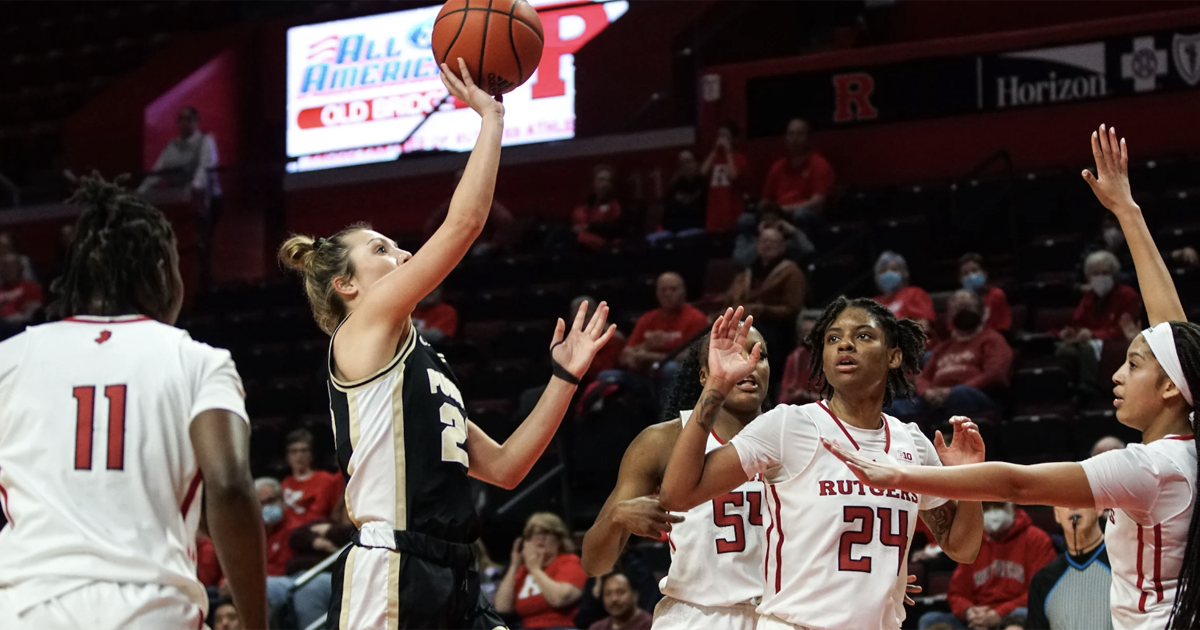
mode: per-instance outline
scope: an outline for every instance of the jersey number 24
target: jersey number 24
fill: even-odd
[[[96,386],[78,386],[72,389],[77,408],[75,445],[75,470],[92,470],[92,460],[96,390]],[[105,386],[103,391],[108,403],[107,462],[107,470],[123,470],[125,433],[125,416],[127,387],[123,384]]]

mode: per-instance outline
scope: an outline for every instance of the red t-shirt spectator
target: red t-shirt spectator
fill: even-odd
[[[810,151],[800,166],[792,166],[790,157],[785,157],[776,161],[769,170],[762,197],[771,200],[781,206],[805,202],[815,195],[829,195],[834,186],[835,176],[831,165],[825,158],[816,152]]]
[[[684,303],[681,308],[680,312],[673,316],[666,315],[661,308],[652,310],[642,315],[637,321],[627,344],[629,346],[641,346],[644,342],[649,350],[657,352],[669,352],[701,331],[706,330],[709,326],[706,316],[699,310],[689,304]]]
[[[453,306],[445,303],[441,303],[428,307],[417,307],[412,314],[413,321],[421,329],[436,329],[440,331],[448,338],[453,338],[457,330],[458,318],[456,310]]]
[[[603,247],[612,239],[619,238],[622,224],[621,220],[622,210],[619,202],[614,199],[602,204],[587,204],[576,207],[572,213],[572,224],[577,230],[577,238],[580,243],[592,249],[599,249]]]
[[[748,167],[748,161],[742,153],[733,153],[733,164],[737,173],[737,178],[731,178],[723,153],[718,152],[712,163],[712,169],[710,174],[706,216],[706,231],[721,231],[730,230],[735,227],[737,219],[745,210],[742,186],[738,183],[743,180]]]
[[[983,605],[993,609],[1002,618],[1018,607],[1026,607],[1030,581],[1036,572],[1057,557],[1049,535],[1035,526],[1024,511],[1017,507],[1013,526],[996,540],[985,534],[975,563],[958,565],[952,577],[947,594],[949,604],[953,613],[961,619],[965,619],[965,611],[968,607]]]
[[[578,604],[566,609],[554,609],[550,607],[540,589],[529,573],[525,566],[520,566],[516,572],[514,585],[517,590],[514,609],[521,619],[523,627],[532,629],[547,628],[574,627],[574,618],[578,610]],[[581,565],[580,557],[571,553],[561,553],[544,568],[545,574],[555,581],[570,583],[582,590],[587,580],[587,576]]]
[[[983,389],[1007,385],[1014,352],[1004,338],[995,330],[985,328],[965,340],[953,334],[934,348],[932,355],[916,380],[917,394],[924,394],[929,388],[942,388],[963,385]]]
[[[1137,292],[1128,285],[1121,284],[1114,287],[1105,298],[1098,298],[1093,291],[1086,292],[1079,303],[1069,326],[1076,329],[1089,329],[1095,339],[1107,341],[1125,338],[1120,323],[1123,315],[1128,314],[1136,320],[1142,308],[1142,302]]]
[[[338,503],[343,491],[342,475],[314,469],[307,478],[301,480],[292,475],[285,478],[281,484],[289,524],[294,527],[316,520],[329,519]]]
[[[17,280],[17,281],[0,285],[0,319],[7,318],[24,314],[27,307],[32,304],[41,304],[43,300],[42,288],[36,283],[26,280]]]
[[[222,578],[222,571],[213,545],[210,539],[198,533],[196,540],[196,547],[197,579],[205,586],[218,586]]]
[[[935,321],[936,315],[932,299],[927,292],[919,287],[910,285],[902,288],[890,297],[881,295],[873,299],[892,311],[897,318],[906,318],[916,320],[924,320]]]
[[[1005,332],[1011,329],[1012,323],[1012,316],[1005,292],[1001,288],[990,286],[982,299],[983,305],[983,325],[987,328],[1001,332]]]
[[[808,348],[800,346],[788,356],[781,385],[782,393],[779,400],[780,404],[805,404],[815,401],[816,397],[808,397],[798,392],[811,392],[812,385],[810,385],[811,371],[810,362],[812,354]]]
[[[293,554],[290,544],[290,538],[297,524],[291,522],[286,515],[284,521],[272,532],[267,534],[266,541],[266,568],[268,576],[280,576],[287,575],[287,565]]]

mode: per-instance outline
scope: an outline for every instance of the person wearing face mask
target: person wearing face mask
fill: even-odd
[[[932,299],[924,289],[909,284],[909,270],[905,258],[899,254],[891,251],[885,251],[878,257],[874,269],[876,282],[881,294],[874,299],[888,308],[897,318],[918,321],[932,344],[932,322],[937,318]]]
[[[1076,365],[1078,372],[1078,384],[1082,394],[1091,395],[1099,389],[1098,371],[1099,356],[1104,342],[1129,343],[1141,330],[1137,325],[1142,307],[1142,299],[1132,287],[1118,282],[1121,266],[1116,256],[1107,250],[1095,251],[1087,257],[1084,268],[1087,281],[1086,289],[1068,326],[1059,332],[1060,342],[1055,353]]]
[[[1030,581],[1039,570],[1053,560],[1056,555],[1049,535],[1034,525],[1028,515],[1011,503],[986,502],[983,506],[983,526],[985,535],[974,563],[959,565],[951,579],[947,597],[952,613],[930,611],[921,617],[918,626],[923,630],[936,623],[946,623],[955,629],[988,630],[999,628],[1005,617],[1011,614],[1024,615],[1026,611]]]
[[[915,382],[919,400],[902,400],[894,402],[891,409],[898,418],[930,414],[944,416],[965,415],[996,408],[992,393],[1007,387],[1014,353],[1002,335],[982,324],[982,302],[975,292],[963,289],[957,292],[948,301],[947,314],[952,326],[950,336],[935,347],[929,360]]]
[[[959,260],[959,277],[962,288],[976,293],[983,301],[983,326],[1004,333],[1010,330],[1012,323],[1010,308],[1005,292],[998,287],[989,284],[988,272],[984,265],[984,258],[979,253],[966,253]]]
[[[1070,630],[1078,628],[1109,630],[1113,628],[1110,604],[1111,570],[1103,531],[1099,523],[1105,516],[1105,511],[1092,508],[1074,508],[1054,507],[1055,518],[1063,530],[1068,551],[1048,564],[1033,576],[1029,590],[1028,615],[1025,626],[1029,630]]]
[[[288,592],[294,584],[296,578],[287,574],[288,563],[294,553],[289,541],[300,522],[285,508],[282,485],[274,478],[264,477],[254,480],[262,508],[262,520],[266,531],[267,573],[267,597],[269,608],[273,610],[287,601]],[[325,573],[318,576],[296,591],[293,597],[294,612],[298,627],[306,627],[326,612],[332,591],[330,574]]]

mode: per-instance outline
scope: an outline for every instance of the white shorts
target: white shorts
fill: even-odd
[[[701,628],[708,630],[754,630],[758,619],[755,606],[748,603],[725,607],[705,607],[665,596],[654,609],[652,630],[695,630]]]
[[[158,584],[131,584],[107,582],[92,582],[23,610],[6,589],[0,589],[0,629],[13,630],[204,630],[205,614],[199,605],[177,588]]]

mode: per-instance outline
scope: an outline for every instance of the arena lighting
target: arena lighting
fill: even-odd
[[[298,172],[392,160],[402,154],[415,151],[467,151],[473,146],[479,129],[475,114],[455,99],[448,98],[430,49],[432,27],[440,5],[423,8],[290,28],[287,37],[287,138],[288,172]],[[627,0],[596,2],[529,0],[538,9],[546,39],[542,61],[531,80],[505,96],[506,118],[503,144],[507,146],[574,138],[575,106],[575,52],[628,10]]]

